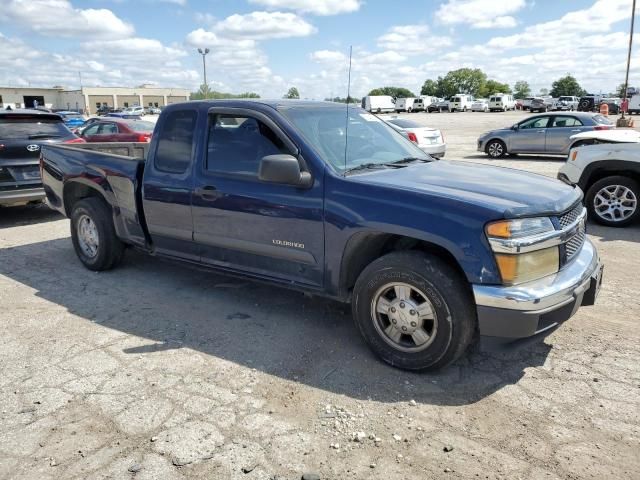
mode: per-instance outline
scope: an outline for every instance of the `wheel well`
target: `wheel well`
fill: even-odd
[[[105,202],[110,209],[111,207],[100,192],[93,188],[83,184],[75,182],[65,185],[63,193],[64,204],[64,208],[68,217],[70,215],[74,205],[80,200],[91,197],[99,198]]]
[[[506,149],[506,143],[505,141],[501,139],[496,137],[497,138],[492,138],[486,141],[485,146],[485,153],[487,153],[489,144],[494,141],[498,141],[504,145]]]
[[[590,174],[588,179],[584,186],[583,190],[586,192],[594,183],[604,178],[611,176],[622,176],[630,178],[640,183],[640,171],[636,171],[623,169],[599,169],[594,171]]]
[[[356,234],[347,244],[341,267],[340,297],[348,298],[358,278],[364,269],[375,260],[391,252],[407,250],[415,250],[435,255],[457,271],[466,280],[466,275],[453,255],[446,249],[433,243],[405,236],[382,233]]]

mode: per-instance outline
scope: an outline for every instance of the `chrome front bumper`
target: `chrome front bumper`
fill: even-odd
[[[571,262],[556,274],[528,283],[512,286],[474,285],[473,290],[477,307],[480,335],[508,338],[523,338],[538,334],[550,329],[571,317],[581,305],[593,304],[601,282],[602,265],[595,248],[589,239],[586,239],[582,249]]]
[[[39,187],[35,188],[26,188],[11,190],[0,191],[0,206],[13,206],[25,204],[31,202],[43,200],[45,197],[45,193],[43,187]]]

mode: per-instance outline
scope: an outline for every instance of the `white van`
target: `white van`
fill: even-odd
[[[489,100],[489,111],[500,111],[515,110],[516,106],[515,100],[511,94],[506,94],[498,93],[491,96]]]
[[[466,112],[466,111],[471,109],[471,106],[474,100],[473,96],[468,94],[458,94],[450,98],[450,111],[454,112],[457,111],[462,111]]]
[[[421,98],[416,98],[413,103],[412,111],[415,112],[422,112],[426,110],[425,101]]]
[[[415,98],[410,97],[408,98],[397,98],[395,102],[395,111],[398,113],[403,112],[407,112],[409,113],[413,111],[413,106],[415,102]]]
[[[361,107],[366,110],[373,113],[390,113],[395,111],[396,107],[393,97],[389,96],[367,96],[362,99]]]
[[[630,115],[633,114],[640,114],[640,94],[635,94],[629,99],[628,108],[627,110]]]

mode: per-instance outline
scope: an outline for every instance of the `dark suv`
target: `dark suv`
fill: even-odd
[[[77,137],[66,127],[60,115],[36,110],[13,110],[11,111],[0,111],[0,206],[18,205],[41,200],[45,196],[42,186],[39,168],[40,149],[42,145],[56,143],[84,143],[84,140]]]

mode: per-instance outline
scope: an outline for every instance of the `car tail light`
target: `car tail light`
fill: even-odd
[[[64,141],[63,143],[68,144],[72,144],[85,143],[87,142],[83,139],[79,137]]]
[[[412,132],[408,132],[408,139],[413,142],[416,143],[418,143],[418,140],[416,134]]]
[[[608,130],[613,128],[613,126],[611,125],[599,125],[594,127],[594,130]]]
[[[151,141],[151,135],[149,134],[140,134],[138,137],[137,142],[140,142],[147,143]]]

